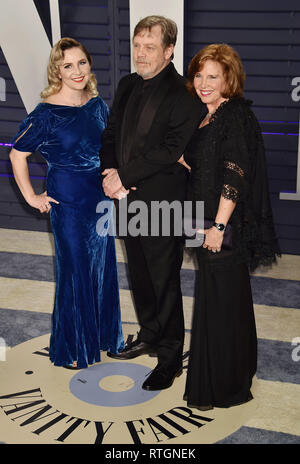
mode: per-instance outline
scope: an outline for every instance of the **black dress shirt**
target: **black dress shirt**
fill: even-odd
[[[138,154],[144,143],[144,138],[137,130],[138,122],[142,112],[161,81],[169,70],[171,64],[169,64],[158,74],[150,79],[143,79],[141,76],[137,81],[129,98],[125,111],[125,128],[126,140],[124,144],[123,157],[123,163],[126,164],[131,159]]]

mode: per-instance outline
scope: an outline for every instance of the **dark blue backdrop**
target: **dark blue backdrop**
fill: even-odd
[[[202,47],[211,42],[225,42],[235,47],[242,57],[247,75],[245,96],[253,100],[253,108],[262,125],[267,152],[268,170],[271,196],[277,231],[282,249],[286,253],[300,254],[300,204],[296,201],[279,200],[279,191],[296,191],[296,176],[300,105],[291,99],[292,78],[300,75],[300,0],[272,1],[253,0],[247,3],[236,0],[185,0],[185,46],[184,65],[186,70],[190,58]],[[119,78],[130,71],[129,0],[60,0],[61,28],[62,36],[71,36],[83,42],[92,55],[94,62],[93,68],[98,80],[100,94],[110,106]],[[15,186],[8,157],[9,148],[1,146],[0,151],[0,227],[45,231],[49,229],[48,219],[26,206]],[[3,54],[0,48],[0,77],[5,78],[7,87],[7,100],[0,103],[0,142],[7,142],[16,131],[19,122],[27,115]],[[30,171],[35,188],[41,192],[44,186],[45,164],[39,154],[33,154],[30,163]],[[51,34],[49,3],[45,0],[34,0],[49,38]]]

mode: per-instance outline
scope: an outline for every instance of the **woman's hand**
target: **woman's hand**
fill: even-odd
[[[126,197],[130,192],[130,190],[137,190],[137,188],[136,187],[132,187],[129,189],[124,189],[126,188],[122,186],[113,196],[113,197],[111,198],[120,200]]]
[[[36,195],[35,193],[30,179],[27,161],[28,156],[30,156],[31,152],[21,152],[13,148],[9,155],[12,165],[15,179],[20,190],[27,203],[31,206],[37,209],[42,213],[46,212],[47,213],[50,211],[51,207],[50,201],[54,203],[59,204],[59,202],[47,195],[46,191],[40,195]]]
[[[204,230],[205,238],[204,245],[203,243],[203,248],[209,248],[207,249],[213,252],[220,252],[221,250],[224,235],[224,231],[220,231],[215,227],[214,226],[209,229]]]
[[[185,162],[184,157],[183,155],[182,155],[177,162],[179,162],[181,164],[190,171],[191,169],[189,165]]]
[[[38,195],[34,194],[28,198],[26,200],[29,205],[37,209],[42,213],[47,213],[50,211],[51,207],[51,202],[58,204],[60,203],[46,194],[48,193],[46,192],[43,193]]]
[[[222,246],[224,235],[225,230],[219,231],[214,225],[210,229],[204,230],[205,238],[204,245],[203,243],[203,248],[207,248],[213,252],[220,252]],[[227,224],[237,204],[231,200],[225,198],[221,195],[220,197],[218,210],[215,219],[214,218],[215,223]]]
[[[124,198],[128,195],[129,191],[129,190],[126,189],[122,186],[118,191],[113,194],[113,197],[110,197],[114,199],[120,200]]]

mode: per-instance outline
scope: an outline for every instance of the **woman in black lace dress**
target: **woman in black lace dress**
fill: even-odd
[[[242,95],[245,76],[239,55],[227,44],[211,44],[196,54],[189,65],[187,86],[190,92],[199,97],[206,104],[208,112],[190,142],[184,155],[184,160],[191,168],[190,194],[193,201],[204,201],[205,219],[210,220],[212,225],[205,232],[204,245],[195,249],[199,268],[197,279],[189,363],[184,398],[189,406],[205,410],[215,407],[228,407],[249,401],[252,397],[250,390],[257,363],[257,339],[249,272],[259,266],[272,264],[280,253],[275,234],[269,197],[264,146],[260,128],[256,118],[250,108],[250,102],[245,100]]]

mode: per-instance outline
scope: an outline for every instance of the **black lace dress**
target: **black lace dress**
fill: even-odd
[[[221,104],[208,125],[196,130],[184,154],[185,160],[191,167],[189,199],[204,201],[205,218],[215,219],[221,195],[236,202],[236,207],[229,221],[232,229],[232,249],[225,247],[218,253],[213,253],[202,247],[196,248],[198,267],[189,362],[184,398],[189,406],[205,410],[215,407],[228,407],[249,401],[253,397],[250,390],[257,363],[257,339],[249,272],[260,265],[273,263],[280,252],[275,234],[269,197],[263,141],[259,125],[247,101],[241,98],[235,98]]]

